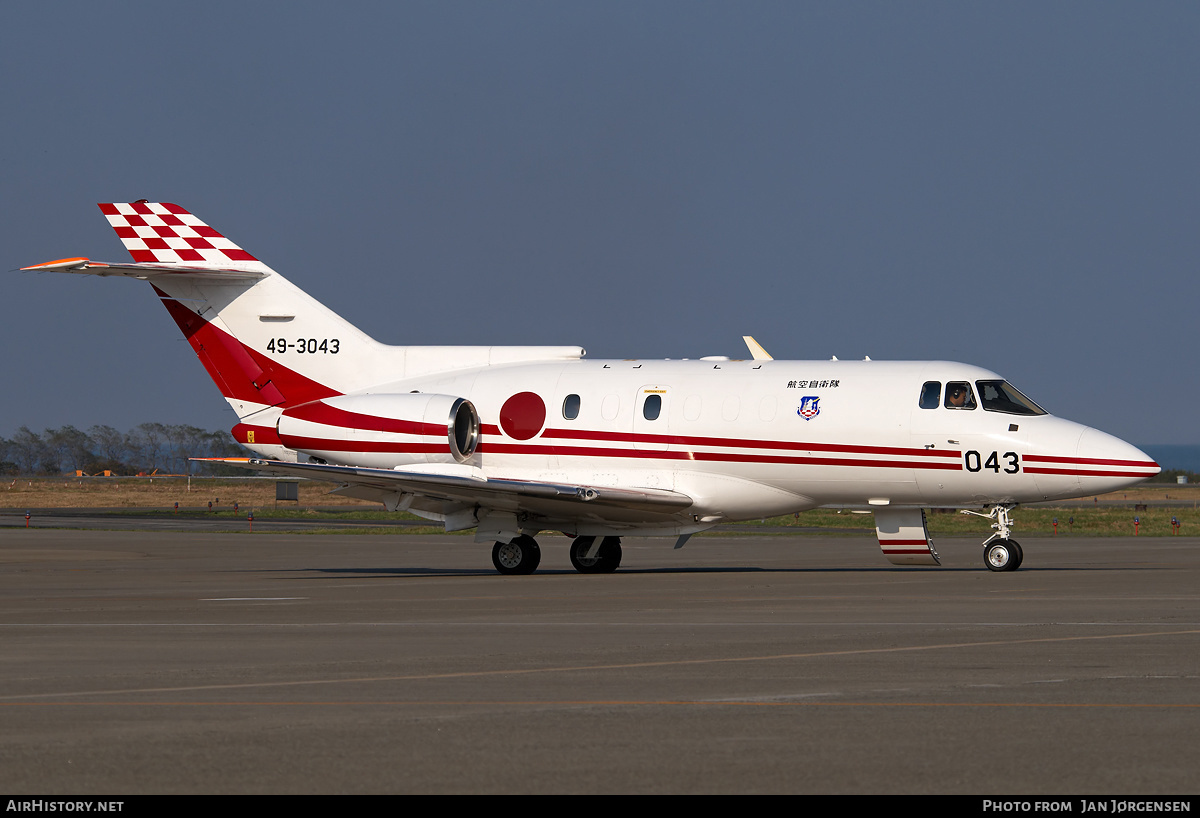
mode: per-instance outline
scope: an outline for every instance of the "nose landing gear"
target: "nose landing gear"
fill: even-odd
[[[986,514],[963,509],[961,513],[997,520],[991,525],[995,531],[983,544],[983,556],[986,567],[993,572],[1016,571],[1023,562],[1023,552],[1019,543],[1009,537],[1013,523],[1010,513],[1016,504],[1001,504],[993,506]]]
[[[984,559],[988,569],[995,572],[1016,570],[1020,565],[1023,559],[1023,554],[1020,545],[1014,540],[1001,539],[993,541],[984,550]]]

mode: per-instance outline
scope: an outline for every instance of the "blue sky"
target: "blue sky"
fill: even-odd
[[[581,344],[593,358],[744,356],[740,335],[753,333],[776,358],[952,359],[995,369],[1051,411],[1140,443],[1200,444],[1196,373],[1200,97],[1200,5],[1180,3],[310,3],[13,3],[0,5],[0,108],[5,114],[0,161],[0,283],[7,354],[0,357],[0,431],[104,423],[125,429],[149,420],[228,429],[236,420],[145,283],[9,271],[58,257],[128,258],[94,203],[140,199],[175,202],[192,211],[375,337],[390,343]]]

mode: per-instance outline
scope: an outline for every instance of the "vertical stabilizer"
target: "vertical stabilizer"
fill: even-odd
[[[168,203],[150,203],[144,200],[132,203],[100,203],[100,208],[135,262],[164,264],[261,266],[257,259],[180,206]]]
[[[98,206],[136,262],[135,266],[150,282],[218,388],[242,420],[266,435],[281,408],[343,393],[369,385],[372,378],[366,368],[381,364],[380,358],[392,358],[393,370],[403,368],[403,348],[388,347],[375,341],[299,289],[248,252],[179,205],[140,201],[131,203],[103,203]]]
[[[143,200],[130,203],[100,203],[100,209],[134,259],[133,263],[106,263],[83,258],[65,258],[22,269],[138,278],[150,282],[218,388],[243,422],[234,430],[236,439],[255,447],[267,441],[278,442],[274,427],[283,409],[324,398],[385,386],[403,391],[402,381],[437,373],[529,361],[576,360],[584,354],[580,347],[392,346],[377,342],[278,274],[259,259],[180,206]],[[258,448],[271,457],[279,453]]]

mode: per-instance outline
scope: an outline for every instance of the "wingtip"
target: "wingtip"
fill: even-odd
[[[20,268],[21,271],[56,270],[61,270],[70,269],[87,265],[90,261],[88,258],[80,257],[55,260],[39,264]]]

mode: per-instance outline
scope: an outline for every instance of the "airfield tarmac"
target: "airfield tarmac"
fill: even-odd
[[[563,538],[544,537],[542,569],[530,577],[501,577],[491,568],[489,550],[466,537],[0,529],[0,791],[12,794],[479,792],[525,793],[700,792],[1060,794],[1186,794],[1198,791],[1200,758],[1200,538],[1024,538],[1025,565],[1018,573],[994,574],[983,569],[977,539],[941,538],[941,569],[890,567],[871,536],[697,536],[678,552],[666,540],[626,539],[622,570],[604,577],[571,571]]]

